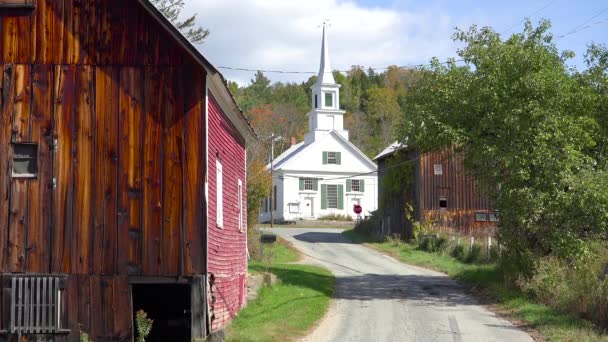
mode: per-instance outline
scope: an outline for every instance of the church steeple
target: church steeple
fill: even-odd
[[[319,74],[318,75],[318,84],[336,84],[332,73],[328,49],[328,43],[326,31],[327,22],[323,22],[323,33],[321,53]]]
[[[343,125],[343,115],[346,112],[340,109],[340,98],[339,93],[340,85],[336,83],[331,70],[328,46],[327,33],[327,21],[323,23],[323,30],[319,72],[317,82],[311,87],[312,91],[312,109],[307,115],[309,119],[309,132],[305,137],[305,141],[308,143],[314,142],[315,140],[331,131],[335,131],[348,140],[348,131],[344,130]]]

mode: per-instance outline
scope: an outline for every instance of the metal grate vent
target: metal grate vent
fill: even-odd
[[[61,327],[63,312],[63,294],[65,287],[65,277],[57,276],[12,276],[5,280],[4,292],[5,296],[5,303],[9,300],[10,306],[8,332],[12,334],[45,334],[66,332]],[[7,293],[9,298],[6,298]]]

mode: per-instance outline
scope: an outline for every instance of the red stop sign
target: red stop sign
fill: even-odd
[[[353,209],[354,213],[359,214],[363,213],[362,212],[362,208],[359,204],[355,204],[353,207]]]

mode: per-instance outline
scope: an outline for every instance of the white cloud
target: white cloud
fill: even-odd
[[[198,24],[210,30],[211,34],[199,48],[214,65],[256,69],[314,71],[318,70],[321,36],[319,25],[325,17],[332,20],[328,35],[332,68],[340,70],[349,69],[351,65],[375,66],[404,65],[423,63],[433,56],[444,58],[454,55],[454,44],[450,38],[456,21],[440,8],[432,8],[417,12],[409,12],[390,8],[364,7],[352,1],[320,0],[189,0],[182,14],[198,12]],[[246,85],[254,74],[220,69],[227,78]],[[291,81],[303,81],[311,75],[268,74],[272,80]]]

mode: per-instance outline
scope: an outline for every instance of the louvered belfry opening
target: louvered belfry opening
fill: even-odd
[[[63,295],[67,279],[63,276],[51,275],[16,275],[5,277],[3,287],[4,308],[8,308],[8,315],[5,315],[3,324],[6,328],[7,332],[11,334],[52,334],[68,332],[62,328],[65,309]]]

